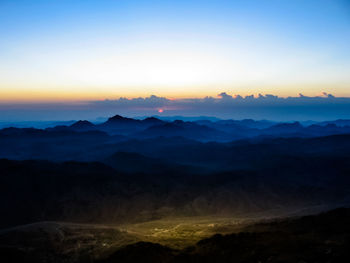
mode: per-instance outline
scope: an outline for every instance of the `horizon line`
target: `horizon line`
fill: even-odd
[[[54,103],[61,104],[68,104],[75,103],[82,104],[94,102],[113,101],[124,100],[147,99],[152,97],[166,99],[170,101],[202,100],[205,99],[217,99],[230,98],[234,100],[239,99],[249,99],[270,98],[274,97],[277,99],[300,98],[316,98],[325,99],[329,98],[342,99],[349,99],[350,96],[340,96],[325,92],[320,92],[316,95],[306,95],[302,92],[298,92],[297,96],[293,95],[283,96],[270,93],[262,93],[260,92],[256,93],[234,94],[230,94],[226,92],[221,92],[215,96],[211,95],[201,96],[165,96],[152,94],[140,96],[119,96],[115,97],[95,98],[88,99],[84,98],[78,99],[74,98],[66,99],[53,99],[46,98],[40,99],[4,99],[0,98],[0,104],[6,104],[8,103],[21,105],[30,104],[50,104]]]

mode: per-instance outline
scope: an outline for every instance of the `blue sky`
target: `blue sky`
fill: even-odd
[[[350,1],[339,0],[297,1],[277,0],[233,1],[34,1],[0,0],[0,101],[66,101],[145,96],[152,94],[176,98],[212,96],[224,91],[243,94],[271,93],[283,96],[293,96],[301,92],[310,95],[317,95],[324,91],[340,96],[350,96],[350,54],[348,46],[350,42]]]
[[[108,1],[104,0],[96,1],[36,1],[0,0],[0,120],[76,119],[81,118],[92,119],[106,115],[114,115],[117,111],[129,116],[157,115],[159,109],[163,109],[162,115],[182,114],[187,116],[201,114],[221,117],[282,119],[289,112],[288,119],[316,119],[347,118],[350,102],[343,97],[350,97],[350,1],[340,0],[306,0],[184,1]],[[248,100],[240,106],[238,94],[243,97],[253,94],[257,97],[259,93],[276,95],[281,98],[294,97],[298,103],[293,105],[295,99]],[[149,98],[151,94],[168,99],[164,106],[157,101],[144,108],[143,99],[132,98]],[[217,95],[224,92],[233,96],[228,107],[225,99]],[[207,95],[218,102],[215,106],[205,99]],[[127,98],[132,102],[126,105],[119,97]],[[316,99],[305,100],[299,93]],[[265,117],[255,111],[258,104],[260,113],[266,113]],[[325,97],[324,92],[339,99]]]

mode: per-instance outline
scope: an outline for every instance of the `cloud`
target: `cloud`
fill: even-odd
[[[229,100],[234,98],[232,96],[227,94],[226,92],[221,92],[223,93],[218,94],[218,98],[219,97],[224,100]]]
[[[162,115],[173,115],[196,116],[201,115],[214,116],[222,118],[228,118],[241,119],[246,118],[280,120],[307,120],[311,119],[316,120],[327,119],[350,118],[350,98],[337,98],[332,95],[325,92],[320,96],[309,97],[300,93],[298,97],[281,97],[271,94],[258,94],[258,96],[250,95],[245,96],[237,95],[232,95],[222,91],[217,97],[191,98],[170,100],[164,97],[158,97],[154,95],[144,98],[140,98],[128,99],[122,98],[105,103],[100,101],[92,102],[92,105],[108,105],[108,110],[122,113],[131,116],[141,116],[158,114],[159,108],[163,109]]]
[[[49,120],[64,119],[93,119],[99,117],[105,117],[117,114],[133,117],[137,116],[166,115],[201,116],[205,115],[228,119],[243,119],[247,118],[258,119],[266,119],[283,121],[300,120],[313,120],[350,119],[350,98],[346,98],[336,97],[331,94],[324,92],[319,96],[309,97],[300,93],[298,97],[281,97],[271,94],[258,94],[258,96],[250,95],[245,96],[237,95],[233,95],[223,92],[214,97],[209,96],[201,98],[170,99],[153,95],[148,97],[128,98],[123,97],[113,100],[108,100],[90,101],[78,104],[52,104],[22,105],[0,105],[1,118],[14,119],[45,119]],[[164,112],[158,112],[160,108]]]
[[[322,95],[329,98],[334,98],[336,97],[331,94],[324,92],[322,92]]]
[[[153,95],[150,96],[145,98],[139,97],[130,99],[123,97],[122,97],[116,100],[111,100],[107,99],[102,101],[91,101],[90,103],[94,104],[105,105],[125,105],[123,106],[131,105],[146,106],[158,104],[156,105],[164,105],[170,102],[170,100],[164,97],[160,97]]]

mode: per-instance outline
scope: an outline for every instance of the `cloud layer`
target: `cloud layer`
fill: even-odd
[[[228,119],[243,119],[247,118],[258,119],[265,119],[282,121],[301,120],[313,120],[350,119],[350,98],[336,97],[330,94],[324,92],[320,96],[310,97],[301,94],[297,97],[290,97],[284,98],[270,94],[248,95],[250,96],[233,95],[222,92],[216,97],[192,98],[182,99],[170,99],[153,95],[144,98],[142,97],[129,99],[124,97],[114,100],[90,101],[77,104],[47,104],[25,105],[0,105],[1,119],[6,121],[11,120],[47,120],[88,119],[92,120],[99,117],[104,117],[119,114],[132,117],[139,116],[161,115],[168,116],[178,115],[189,116],[213,116]]]

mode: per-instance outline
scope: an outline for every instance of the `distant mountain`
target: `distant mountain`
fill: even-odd
[[[110,143],[121,140],[119,138],[110,136],[104,132],[95,130],[87,131],[78,131],[66,126],[50,128],[43,130],[26,128],[22,129],[16,128],[8,128],[0,130],[0,158],[6,158],[19,160],[24,159],[35,159],[58,160],[66,160],[79,159],[82,155],[86,156],[90,153],[87,150],[99,145],[106,143]],[[94,159],[97,157],[94,153]]]
[[[269,121],[265,120],[260,120],[260,121],[249,119],[245,119],[241,120],[221,120],[216,122],[216,124],[221,125],[231,126],[235,125],[237,126],[258,129],[264,129],[272,126],[276,124],[276,122]]]
[[[296,134],[302,131],[304,128],[299,122],[296,122],[292,123],[283,123],[277,124],[265,129],[263,129],[263,133],[265,134],[274,135],[281,135],[292,134]]]
[[[330,124],[335,124],[337,126],[342,127],[346,126],[350,126],[350,120],[344,119],[337,119],[339,120],[329,121],[320,122],[319,125],[323,125],[322,126]]]
[[[57,126],[53,128],[46,128],[45,130],[41,129],[29,128],[5,128],[0,130],[0,135],[11,137],[18,137],[18,139],[24,139],[29,137],[42,139],[47,138],[55,138],[59,139],[60,137],[63,138],[71,136],[94,136],[98,137],[103,136],[107,136],[107,134],[101,131],[96,131],[92,130],[88,131],[83,131],[79,132],[72,129],[68,126]]]
[[[191,139],[208,141],[212,140],[216,141],[228,140],[230,137],[226,133],[209,127],[204,125],[200,125],[194,122],[186,122],[179,120],[159,125],[152,126],[143,131],[136,134],[136,137],[144,137],[148,138],[164,136],[162,137],[176,137],[178,136]]]
[[[194,121],[185,121],[179,120],[165,121],[155,117],[149,117],[141,120],[115,115],[103,123],[95,124],[85,120],[78,121],[69,126],[64,125],[48,128],[45,130],[58,132],[67,131],[101,131],[113,135],[119,135],[126,136],[130,138],[153,138],[161,136],[166,137],[180,136],[186,138],[205,142],[210,141],[216,141],[220,142],[237,140],[258,137],[311,137],[350,133],[350,126],[340,126],[335,124],[338,123],[343,125],[347,123],[347,120],[340,120],[326,123],[314,124],[307,126],[302,126],[299,122],[289,123],[277,123],[264,120],[258,121],[249,119],[241,120],[223,120],[197,119]]]
[[[145,118],[145,119],[141,121],[145,124],[151,126],[164,124],[166,122],[164,121],[154,117],[147,117],[149,118]]]
[[[345,134],[350,133],[350,126],[339,127],[334,124],[320,125],[314,124],[309,126],[303,127],[299,122],[292,123],[283,123],[272,126],[266,129],[261,130],[258,135],[269,135],[277,137],[311,137],[324,136],[340,134]]]
[[[135,119],[125,117],[118,115],[114,115],[116,116],[111,117],[104,123],[105,125],[112,124],[112,125],[118,123],[116,124],[125,123],[137,123],[140,121]]]
[[[117,134],[130,135],[137,132],[145,129],[153,125],[158,125],[164,122],[156,118],[147,118],[143,120],[139,120],[130,118],[123,117],[119,115],[115,115],[107,120],[107,121],[97,126],[100,130],[107,132],[111,134]]]
[[[261,132],[259,129],[246,126],[246,124],[239,121],[230,120],[226,120],[214,122],[203,120],[205,121],[198,121],[195,123],[205,126],[218,130],[227,134],[226,138],[224,139],[233,141],[234,140],[258,136]]]
[[[81,131],[96,130],[96,126],[92,123],[86,120],[82,120],[78,121],[74,123],[69,127],[74,130]]]
[[[193,227],[204,218],[226,218],[233,227],[244,216],[253,220],[271,215],[276,217],[291,213],[298,215],[306,209],[345,206],[350,205],[350,126],[340,126],[335,123],[302,125],[298,122],[290,123],[273,123],[265,121],[243,120],[226,120],[166,121],[153,117],[138,120],[117,115],[98,125],[84,120],[45,129],[25,128],[6,128],[0,130],[0,228],[9,228],[0,231],[0,257],[6,255],[23,261],[42,262],[96,262],[95,252],[103,250],[106,262],[122,261],[182,262],[348,262],[339,260],[348,252],[345,248],[349,246],[348,210],[338,210],[320,216],[246,227],[244,233],[224,236],[218,235],[203,240],[191,247],[175,249],[145,242],[122,247],[123,243],[113,237],[125,238],[128,244],[135,237],[127,226],[133,224],[141,229],[147,223],[149,228],[174,238],[175,234],[162,227],[160,221],[176,218],[176,239],[182,241],[182,231],[186,231],[186,235],[203,235],[182,225],[182,218],[193,220]],[[206,224],[210,231],[227,230],[226,225]],[[109,224],[108,230],[92,224]],[[38,248],[31,247],[29,241],[42,245]],[[118,223],[122,231],[112,231]],[[62,222],[79,222],[73,226]],[[85,229],[80,225],[85,223],[89,225]],[[144,234],[150,239],[156,235]],[[117,246],[119,251],[112,250]]]
[[[22,128],[32,128],[43,129],[60,125],[60,126],[65,125],[70,125],[74,123],[75,121],[71,120],[73,121],[14,121],[4,122],[0,122],[0,129],[11,127]]]
[[[161,116],[157,115],[153,117],[155,117],[164,121],[169,121],[169,122],[177,120],[188,121],[194,122],[196,121],[203,120],[207,120],[215,122],[220,120],[220,118],[209,116],[183,116],[179,115],[173,116]]]
[[[45,159],[59,161],[69,160],[86,161],[102,161],[117,152],[134,152],[148,157],[165,159],[186,165],[205,166],[208,170],[210,165],[216,168],[227,169],[227,166],[232,167],[241,166],[260,158],[258,154],[265,154],[264,150],[276,154],[287,154],[295,150],[302,152],[313,149],[306,147],[309,142],[300,139],[344,134],[342,143],[334,142],[329,146],[342,147],[347,144],[346,134],[350,134],[350,127],[340,127],[330,124],[326,126],[313,125],[304,127],[297,123],[275,125],[266,129],[256,129],[243,127],[236,125],[227,127],[223,124],[217,125],[217,129],[194,122],[186,122],[180,121],[166,122],[156,119],[146,119],[136,121],[137,129],[134,125],[134,121],[127,120],[128,124],[126,126],[115,124],[115,133],[108,128],[82,121],[75,123],[74,127],[66,126],[59,126],[43,130],[28,128],[7,128],[0,130],[0,158],[21,159]],[[297,138],[289,140],[283,140],[279,138]],[[325,149],[314,146],[321,152]],[[247,152],[252,154],[245,157]]]

